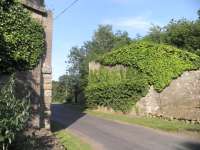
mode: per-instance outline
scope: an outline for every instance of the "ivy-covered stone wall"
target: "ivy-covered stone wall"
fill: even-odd
[[[189,75],[179,81],[179,77],[185,74],[186,71],[198,70],[200,67],[200,57],[196,55],[176,48],[168,45],[145,42],[134,42],[134,43],[112,51],[97,59],[96,62],[91,62],[89,65],[88,85],[86,89],[87,105],[94,108],[100,106],[109,108],[115,111],[120,111],[124,113],[130,113],[135,105],[140,114],[157,113],[169,112],[166,115],[173,111],[179,112],[179,118],[180,117],[187,117],[180,114],[186,114],[187,111],[183,111],[182,106],[185,106],[187,110],[191,109],[193,111],[199,109],[199,96],[198,92],[200,88],[198,85],[200,76],[197,73],[195,77]],[[171,113],[173,115],[178,116],[176,113]],[[174,84],[176,80],[178,85]],[[191,105],[187,104],[191,101]],[[195,116],[198,120],[198,115]],[[185,104],[184,100],[188,102]],[[192,115],[198,114],[197,112]]]
[[[52,75],[51,54],[52,44],[53,16],[51,11],[44,10],[46,9],[42,6],[44,6],[41,0],[36,1],[28,0],[24,0],[26,1],[22,1],[22,3],[26,9],[28,9],[31,13],[33,18],[34,18],[39,22],[41,23],[44,28],[45,34],[45,44],[46,42],[45,52],[38,66],[33,70],[27,72],[21,73],[21,71],[18,75],[19,80],[20,79],[28,82],[33,90],[32,93],[32,107],[33,117],[32,122],[31,124],[35,127],[40,128],[44,127],[49,129],[50,127],[50,106],[52,94]]]

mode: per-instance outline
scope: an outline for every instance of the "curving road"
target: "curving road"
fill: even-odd
[[[152,129],[142,127],[135,125],[130,125],[118,123],[112,121],[106,120],[99,118],[73,110],[63,105],[55,104],[52,107],[52,120],[58,122],[63,125],[63,128],[66,128],[75,134],[79,135],[82,138],[88,141],[94,148],[94,150],[200,150],[200,141],[199,141],[185,137],[181,137],[179,136],[157,131]]]

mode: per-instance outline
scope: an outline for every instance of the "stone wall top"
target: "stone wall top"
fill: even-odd
[[[33,1],[29,0],[23,0],[19,1],[27,8],[30,9],[35,12],[39,13],[43,15],[47,15],[48,12],[47,11],[44,6],[38,3],[34,3]]]

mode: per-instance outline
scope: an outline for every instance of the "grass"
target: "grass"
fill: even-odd
[[[72,134],[68,131],[64,130],[62,130],[55,133],[55,134],[57,138],[58,138],[60,142],[64,147],[65,149],[70,150],[92,150],[91,146],[80,139],[76,136]]]
[[[54,132],[55,135],[58,139],[61,145],[63,145],[66,150],[92,150],[92,148],[89,144],[82,140],[77,136],[68,131],[66,130],[68,129],[60,130],[62,128],[60,124],[55,122],[52,123],[53,128],[52,130],[57,132]]]
[[[146,127],[148,127],[161,130],[175,132],[182,132],[186,131],[199,132],[200,134],[200,125],[198,124],[188,124],[178,121],[175,120],[171,121],[164,120],[156,118],[138,117],[133,117],[124,115],[107,113],[90,110],[88,110],[85,112],[94,116],[99,117],[106,119],[123,122],[126,123],[140,125]]]

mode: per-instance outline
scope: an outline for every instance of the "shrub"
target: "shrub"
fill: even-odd
[[[132,80],[128,80],[126,81],[122,81],[118,83],[114,83],[112,84],[104,82],[104,83],[99,84],[95,85],[91,85],[87,87],[86,92],[87,93],[86,96],[88,100],[87,103],[88,106],[91,107],[103,106],[114,109],[116,111],[120,111],[124,113],[125,113],[129,112],[134,104],[143,96],[145,96],[148,90],[148,85],[147,87],[146,83],[141,80],[131,81]]]
[[[3,87],[0,92],[0,148],[3,149],[7,149],[8,144],[10,144],[15,137],[16,133],[23,129],[29,117],[29,101],[24,99],[25,100],[20,100],[15,97],[15,90],[14,92],[15,84],[15,79],[13,75],[10,78]]]
[[[89,106],[94,107],[98,106],[98,105],[112,108],[116,111],[128,112],[132,107],[141,97],[145,96],[149,88],[152,84],[156,90],[160,92],[174,79],[181,75],[184,71],[189,70],[194,70],[200,68],[200,57],[196,55],[176,48],[168,45],[150,43],[148,42],[137,42],[127,46],[123,47],[119,49],[114,50],[106,54],[102,57],[97,60],[99,62],[103,65],[98,71],[90,71],[89,78],[88,76],[89,82],[88,86],[86,89],[87,102]],[[125,66],[121,69],[115,65],[122,65]]]

